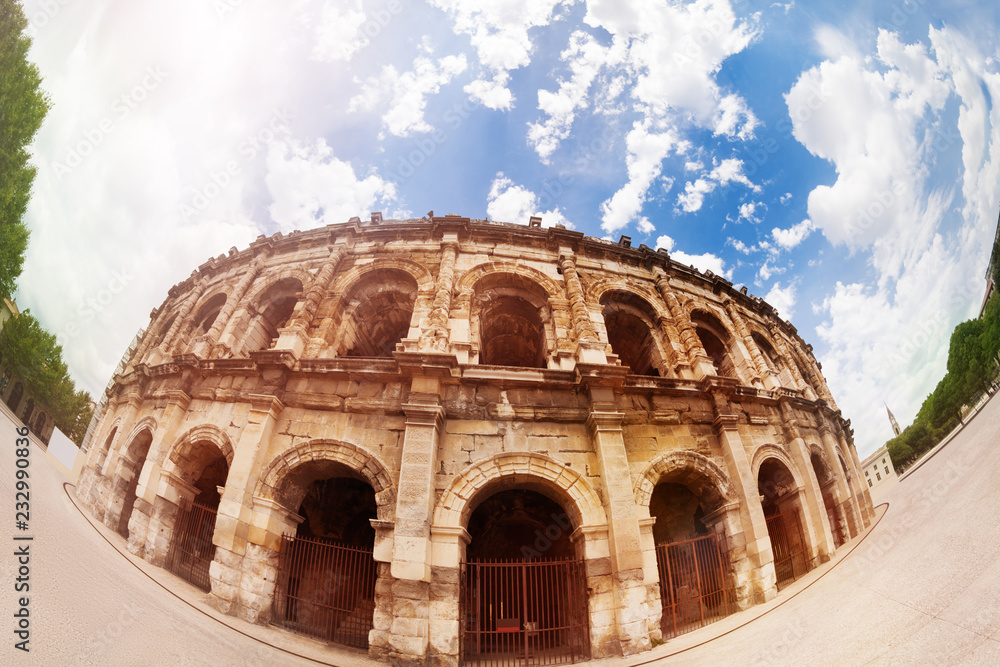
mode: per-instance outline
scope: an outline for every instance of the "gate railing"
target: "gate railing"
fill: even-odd
[[[368,635],[372,628],[375,604],[374,596],[377,571],[372,549],[343,545],[332,541],[315,538],[293,537],[285,535],[282,540],[275,592],[275,624],[339,644],[360,648],[368,648]]]
[[[656,545],[656,552],[662,609],[661,624],[664,640],[699,628],[730,615],[736,611],[736,601],[735,590],[729,572],[729,557],[723,541],[715,534],[673,543]]]
[[[213,537],[217,511],[193,502],[190,508],[179,512],[176,520],[167,560],[167,569],[205,591],[210,591],[209,567],[214,555]]]
[[[805,542],[797,509],[792,509],[766,518],[766,523],[771,543],[778,587],[780,588],[804,574],[808,570]]]
[[[463,565],[461,588],[461,652],[464,665],[514,666],[567,664],[589,659],[590,651],[588,601],[583,563],[576,560],[537,560],[528,562],[511,560],[470,562]]]

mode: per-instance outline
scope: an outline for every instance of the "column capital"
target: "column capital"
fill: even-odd
[[[624,418],[624,413],[615,411],[601,411],[595,410],[590,412],[587,418],[587,424],[592,434],[597,434],[598,432],[621,431]]]
[[[276,420],[278,416],[285,407],[281,400],[272,395],[252,394],[249,397],[252,411],[264,413]]]

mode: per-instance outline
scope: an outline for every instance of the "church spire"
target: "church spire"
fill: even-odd
[[[884,402],[893,431],[896,436],[900,436],[901,430],[892,412]]]

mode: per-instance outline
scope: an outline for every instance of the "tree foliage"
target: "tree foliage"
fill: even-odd
[[[49,100],[41,89],[41,77],[36,66],[26,59],[32,40],[23,32],[28,24],[20,4],[13,0],[0,0],[0,297],[9,297],[14,291],[16,279],[21,273],[29,233],[22,219],[27,207],[35,172],[29,161],[30,155],[27,149],[40,126],[49,108]]]
[[[55,336],[45,331],[37,320],[26,310],[18,316],[7,321],[0,332],[0,354],[11,370],[19,376],[29,394],[46,405],[51,410],[56,426],[77,444],[81,443],[91,416],[90,397],[85,391],[77,391],[62,359],[62,348],[57,344]]]
[[[895,468],[901,469],[937,444],[961,422],[963,408],[975,402],[996,381],[1000,354],[1000,293],[995,293],[990,299],[981,318],[964,322],[955,327],[950,340],[947,373],[923,403],[913,423],[898,436],[887,442],[887,448]],[[995,282],[1000,276],[1000,266],[994,268]]]

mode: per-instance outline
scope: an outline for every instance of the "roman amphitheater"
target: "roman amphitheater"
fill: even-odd
[[[639,653],[688,630],[776,596],[786,584],[831,556],[872,522],[873,511],[847,421],[837,409],[810,348],[770,305],[721,278],[678,263],[662,251],[596,239],[562,227],[500,223],[450,216],[394,221],[373,218],[258,239],[248,248],[211,259],[173,287],[113,383],[76,491],[81,504],[126,539],[130,551],[202,588],[213,605],[226,613],[364,650],[372,657],[399,665],[552,664]]]

